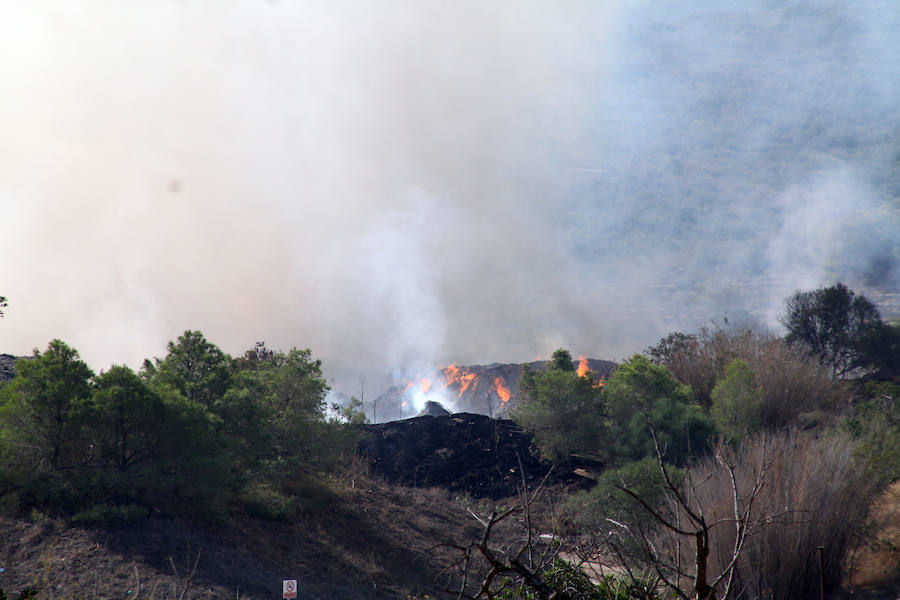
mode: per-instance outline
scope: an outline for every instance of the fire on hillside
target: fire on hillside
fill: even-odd
[[[438,402],[451,412],[466,412],[482,414],[497,418],[506,417],[517,402],[517,390],[522,364],[496,363],[488,365],[462,366],[452,363],[433,370],[423,370],[397,379],[396,383],[374,401],[378,421],[401,419],[416,416],[428,401]],[[577,371],[579,375],[592,377],[597,387],[604,385],[606,379],[616,366],[614,362],[592,359],[580,356]],[[528,364],[532,370],[539,371],[546,368],[547,361],[536,361]]]

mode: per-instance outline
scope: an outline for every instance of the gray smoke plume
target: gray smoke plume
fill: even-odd
[[[891,0],[844,2],[765,1],[506,3],[193,1],[146,3],[0,2],[0,118],[0,250],[3,260],[0,290],[11,302],[0,328],[0,350],[22,354],[56,336],[75,346],[95,369],[165,353],[165,343],[190,327],[236,355],[262,339],[274,348],[308,347],[356,394],[356,370],[532,360],[564,345],[577,353],[619,360],[673,331],[726,315],[772,324],[786,294],[840,279],[889,296],[900,291],[898,198],[900,194],[900,6]]]

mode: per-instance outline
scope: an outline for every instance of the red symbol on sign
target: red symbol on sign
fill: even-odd
[[[295,591],[295,586],[293,581],[289,581],[286,585],[286,591],[291,592]]]

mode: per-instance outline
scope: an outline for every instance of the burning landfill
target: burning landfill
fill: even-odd
[[[484,414],[495,418],[506,417],[516,402],[516,390],[522,366],[518,364],[499,364],[463,366],[453,364],[428,371],[421,371],[398,378],[398,382],[376,399],[378,421],[402,419],[416,416],[422,412],[428,402],[436,402],[452,413],[466,412]],[[593,377],[596,386],[601,386],[615,367],[615,363],[580,356],[577,369],[579,375]],[[530,369],[537,371],[546,368],[546,361],[536,361],[529,364]]]

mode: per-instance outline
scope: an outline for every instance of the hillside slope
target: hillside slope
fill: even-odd
[[[435,580],[448,559],[439,550],[428,551],[438,543],[471,539],[480,534],[477,524],[444,490],[391,487],[366,478],[336,482],[333,489],[308,500],[309,510],[289,522],[265,521],[238,514],[216,526],[154,518],[128,527],[78,527],[62,520],[0,519],[0,588],[16,593],[28,586],[34,587],[42,598],[220,598],[267,599],[280,597],[282,578],[300,579],[301,597],[307,600],[356,600],[440,596],[443,585]]]

